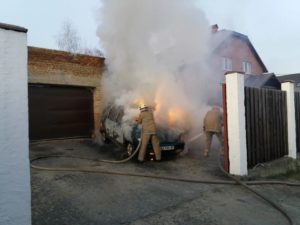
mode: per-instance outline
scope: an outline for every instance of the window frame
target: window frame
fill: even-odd
[[[225,71],[232,71],[232,59],[228,57],[222,57],[222,69]]]
[[[248,61],[244,61],[242,62],[243,72],[245,72],[245,74],[251,74],[252,70],[252,67],[250,62]]]

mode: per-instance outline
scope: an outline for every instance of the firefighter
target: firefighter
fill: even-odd
[[[137,121],[142,126],[141,135],[141,146],[139,151],[138,160],[139,162],[143,162],[147,148],[147,146],[150,139],[151,141],[155,155],[156,161],[160,161],[161,159],[161,152],[158,138],[156,134],[156,127],[152,110],[147,107],[146,105],[142,105],[141,107],[140,105],[140,113],[138,118]]]
[[[206,140],[204,152],[204,156],[208,157],[210,149],[213,136],[214,135],[216,135],[218,138],[221,145],[221,154],[223,154],[223,137],[222,133],[223,119],[223,115],[221,112],[219,107],[217,106],[213,106],[211,110],[206,113],[203,123],[203,129],[206,135]]]

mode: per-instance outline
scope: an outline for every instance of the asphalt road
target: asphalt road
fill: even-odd
[[[129,224],[140,225],[156,225],[160,224],[173,225],[197,225],[201,224],[210,225],[247,225],[288,224],[284,217],[263,201],[248,191],[237,185],[219,185],[189,183],[174,181],[103,174],[72,172],[42,171],[31,168],[32,200],[32,217],[33,225],[108,225]],[[142,164],[132,161],[122,164],[97,163],[92,161],[72,158],[54,158],[38,160],[35,164],[48,167],[81,168],[89,168],[119,172],[139,173],[196,179],[215,180],[229,180],[219,171],[218,164],[219,156],[214,148],[209,158],[202,157],[200,142],[197,147],[193,147],[185,156],[172,157],[162,162],[148,161]],[[118,157],[121,149],[113,144],[105,145],[100,147],[88,140],[62,140],[30,144],[30,158],[45,155],[61,154],[67,156],[77,156],[95,159],[114,159]],[[300,224],[300,188],[281,185],[251,186],[268,197],[285,209],[296,224]]]

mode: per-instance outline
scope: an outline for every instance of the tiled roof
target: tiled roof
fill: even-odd
[[[269,86],[268,82],[273,79],[274,79],[271,85],[272,86],[280,86],[280,82],[277,79],[274,73],[264,73],[266,74],[256,75],[250,75],[246,74],[245,77],[245,86],[248,87],[260,88],[264,87]]]
[[[288,74],[290,75],[277,76],[277,79],[281,82],[283,82],[289,80],[294,81],[296,83],[300,83],[300,73],[296,73],[298,74]]]

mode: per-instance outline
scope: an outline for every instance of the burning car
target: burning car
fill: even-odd
[[[133,120],[124,120],[124,107],[122,106],[108,105],[102,113],[100,128],[100,132],[102,136],[103,142],[108,142],[109,140],[123,146],[125,150],[126,155],[129,156],[133,154],[139,143],[141,134],[141,130],[140,126]],[[162,153],[168,152],[177,153],[181,152],[184,148],[184,133],[181,129],[175,128],[165,128],[158,125],[157,128],[157,134],[160,142],[160,146]],[[151,152],[152,148],[151,144],[149,143],[147,148],[149,153]]]

